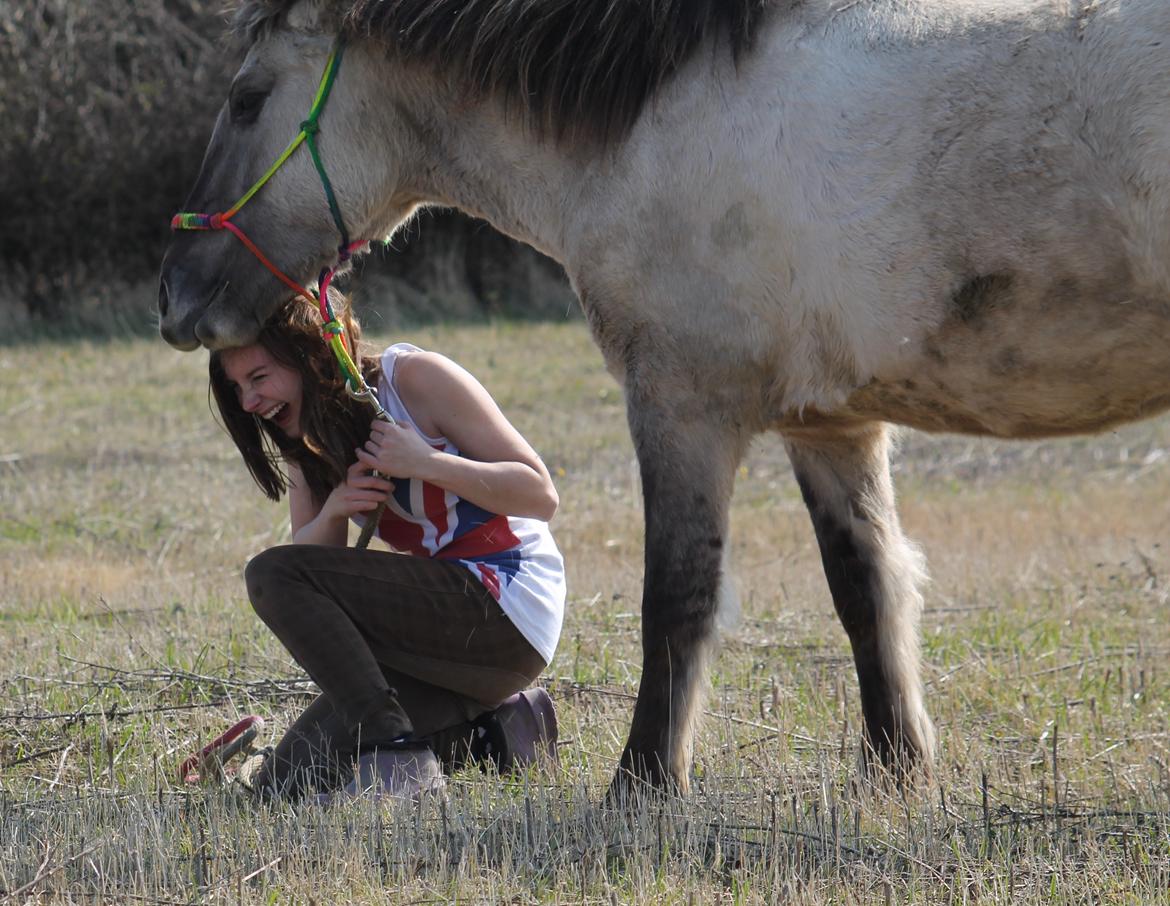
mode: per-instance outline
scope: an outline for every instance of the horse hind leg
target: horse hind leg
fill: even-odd
[[[644,589],[642,611],[643,669],[630,732],[610,794],[612,798],[625,799],[636,780],[684,793],[688,790],[694,729],[701,710],[708,661],[714,648],[728,510],[736,470],[747,441],[735,429],[720,425],[718,418],[688,419],[671,412],[630,402],[630,422],[641,469],[646,524]]]
[[[920,553],[906,540],[899,525],[889,467],[889,439],[886,425],[878,424],[813,439],[785,437],[786,446],[816,534],[834,606],[850,640],[859,682],[865,728],[865,756],[873,754],[899,778],[916,765],[929,772],[934,750],[934,728],[924,708],[919,669],[918,619],[922,601],[918,586],[923,574]]]

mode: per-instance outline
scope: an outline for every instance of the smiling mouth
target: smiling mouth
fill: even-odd
[[[276,420],[287,408],[287,403],[281,403],[260,415],[263,419],[271,421]]]

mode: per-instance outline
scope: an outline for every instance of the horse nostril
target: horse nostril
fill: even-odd
[[[161,317],[165,317],[167,313],[169,305],[169,294],[166,281],[161,279],[160,284],[158,304],[158,309]]]

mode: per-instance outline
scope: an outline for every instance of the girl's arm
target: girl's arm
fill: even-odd
[[[444,435],[460,449],[461,457],[435,451],[409,427],[375,422],[367,445],[356,453],[364,469],[376,469],[386,474],[421,479],[445,489],[494,513],[550,521],[560,503],[546,466],[520,433],[511,425],[485,388],[468,372],[444,356],[429,351],[400,355],[395,368],[395,386],[420,431],[430,436]]]
[[[292,463],[288,464],[290,518],[294,543],[348,546],[348,520],[355,514],[373,510],[393,487],[391,482],[368,474],[368,470],[359,463],[354,463],[348,470],[346,482],[334,489],[322,506],[313,500],[300,469]]]

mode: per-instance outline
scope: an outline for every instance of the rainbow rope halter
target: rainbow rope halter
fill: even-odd
[[[334,314],[327,292],[335,272],[357,251],[369,245],[369,240],[351,241],[334,192],[321,160],[315,138],[319,131],[319,118],[339,70],[344,50],[344,43],[340,38],[330,53],[308,117],[300,124],[300,131],[265,173],[227,211],[212,214],[185,212],[175,214],[171,222],[171,230],[229,231],[278,279],[299,296],[319,306],[323,321],[322,330],[335,355],[349,395],[370,405],[379,419],[394,423],[364,379],[350,352],[342,324]],[[331,215],[341,235],[336,264],[320,271],[316,296],[281,271],[231,219],[271,178],[303,142],[308,147],[313,163],[322,183]],[[356,546],[366,548],[387,501],[383,501],[376,511],[367,518]]]
[[[171,230],[229,231],[278,279],[295,293],[318,306],[323,319],[323,333],[332,348],[346,383],[347,392],[353,397],[364,400],[374,408],[377,417],[392,421],[366,383],[350,352],[341,322],[336,318],[326,293],[335,273],[357,251],[369,245],[369,240],[351,241],[334,192],[321,160],[315,137],[319,131],[319,118],[337,75],[344,51],[344,42],[339,39],[330,54],[308,116],[300,125],[300,131],[265,173],[227,211],[212,214],[185,212],[175,214],[171,222]],[[336,264],[330,268],[324,268],[318,278],[318,291],[316,296],[281,271],[232,220],[247,202],[266,184],[302,143],[308,147],[313,163],[322,183],[331,215],[341,237]]]

